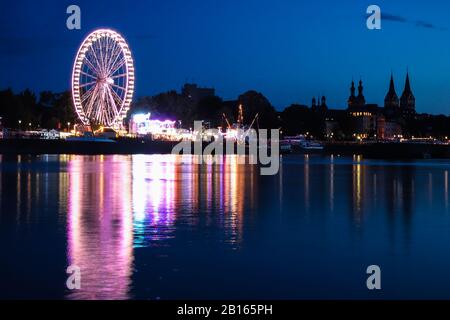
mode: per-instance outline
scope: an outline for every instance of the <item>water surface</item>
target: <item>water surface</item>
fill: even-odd
[[[360,157],[312,156],[283,156],[279,174],[275,176],[260,176],[259,167],[239,164],[237,157],[227,157],[222,165],[197,165],[188,159],[167,155],[92,156],[60,155],[23,156],[1,156],[0,185],[0,298],[115,299],[288,299],[371,298],[375,299],[406,298],[450,298],[450,217],[448,183],[449,162],[433,160],[405,162],[364,160]],[[371,292],[366,289],[366,267],[372,264],[380,265],[382,272],[382,291]],[[69,291],[66,287],[66,268],[70,265],[80,266],[82,275],[80,290]]]

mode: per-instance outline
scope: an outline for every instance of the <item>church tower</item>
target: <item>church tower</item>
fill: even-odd
[[[356,98],[356,105],[359,107],[364,107],[366,103],[365,98],[363,94],[363,89],[362,80],[359,81],[358,92],[358,96]]]
[[[327,111],[328,109],[326,102],[326,98],[327,97],[323,96],[322,95],[321,102],[320,106],[319,111],[323,113]]]
[[[351,108],[356,106],[355,86],[355,84],[353,80],[352,81],[350,91],[351,93],[348,99],[348,108]]]
[[[409,72],[407,72],[404,90],[400,99],[400,107],[402,114],[406,116],[413,115],[415,114],[415,98],[412,92],[410,82],[409,76]]]
[[[322,112],[322,113],[326,112],[328,108],[326,104],[326,97],[324,96],[320,97],[322,98],[318,97],[316,101],[316,98],[312,98],[312,104],[311,109],[316,112]]]
[[[389,90],[385,98],[384,102],[384,106],[386,110],[392,113],[398,111],[399,103],[399,99],[396,93],[395,88],[394,81],[392,73],[391,76]]]

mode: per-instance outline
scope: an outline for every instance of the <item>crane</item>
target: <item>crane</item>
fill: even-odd
[[[239,125],[243,125],[244,123],[243,111],[243,107],[242,104],[239,104],[238,111],[238,121],[237,121]]]
[[[231,125],[228,120],[224,112],[222,115],[227,124],[229,130],[231,127]]]

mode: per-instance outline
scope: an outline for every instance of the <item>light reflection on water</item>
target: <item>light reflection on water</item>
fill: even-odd
[[[83,157],[75,156],[70,159],[67,168],[69,181],[67,227],[68,246],[67,250],[68,264],[78,266],[82,273],[82,288],[71,292],[68,297],[72,299],[124,299],[128,298],[133,259],[133,220],[131,206],[131,177],[130,164],[114,157],[107,161],[103,157],[99,157],[96,162],[84,161]]]
[[[82,289],[69,294],[69,299],[126,299],[130,290],[133,264],[133,248],[160,246],[169,246],[174,236],[177,213],[184,212],[185,217],[180,219],[180,224],[195,225],[197,221],[196,213],[201,210],[218,212],[226,234],[226,240],[232,248],[237,248],[241,240],[242,217],[244,208],[244,197],[248,179],[250,196],[246,203],[247,209],[252,209],[254,185],[253,169],[244,169],[237,162],[237,158],[231,157],[221,165],[196,165],[180,156],[143,155],[102,157],[101,156],[86,160],[84,156],[71,156],[67,165],[67,173],[69,182],[67,228],[69,265],[77,265],[82,271]],[[214,221],[207,221],[207,225],[211,225]]]
[[[383,298],[429,297],[441,298],[450,297],[446,289],[450,284],[445,272],[450,266],[446,243],[450,243],[450,220],[448,174],[450,164],[446,161],[389,162],[331,156],[283,156],[278,176],[260,177],[258,167],[238,164],[238,157],[226,157],[222,164],[195,164],[192,158],[168,155],[90,156],[64,155],[23,156],[1,156],[0,187],[0,252],[2,260],[0,271],[6,279],[0,286],[0,297],[66,298],[71,299],[184,298],[327,298],[370,297],[360,284],[365,282],[363,265],[377,262],[389,270],[382,283],[394,283]],[[82,270],[82,288],[76,292],[65,289],[66,266],[74,264]],[[425,269],[432,279],[417,280],[417,289],[433,282],[429,291],[414,291],[410,279],[420,279]],[[24,271],[22,265],[33,265],[38,275]],[[41,266],[40,260],[49,262]]]

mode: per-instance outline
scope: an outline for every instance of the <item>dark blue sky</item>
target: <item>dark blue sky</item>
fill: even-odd
[[[450,114],[450,2],[443,0],[411,1],[318,0],[314,1],[237,0],[133,1],[96,0],[86,1],[17,1],[2,1],[0,13],[0,89],[8,86],[18,91],[28,87],[36,91],[48,89],[60,91],[70,88],[70,74],[75,53],[84,36],[97,27],[109,27],[119,31],[127,40],[135,58],[137,89],[135,96],[149,95],[175,88],[179,89],[186,80],[197,82],[200,86],[214,86],[224,99],[233,99],[248,89],[260,90],[279,110],[294,102],[309,104],[312,96],[327,95],[329,106],[341,108],[345,107],[350,81],[363,78],[367,102],[382,104],[388,85],[390,70],[394,72],[398,95],[403,89],[405,74],[408,66],[419,112]],[[373,3],[378,4],[385,15],[381,31],[371,31],[366,28],[366,7]],[[82,30],[70,32],[66,27],[66,6],[77,3],[82,9]]]

